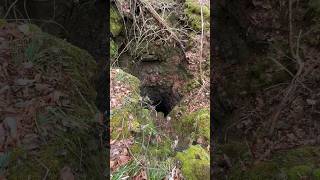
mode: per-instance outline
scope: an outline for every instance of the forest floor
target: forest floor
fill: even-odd
[[[319,76],[320,66],[319,31],[319,8],[317,3],[311,0],[302,2],[296,1],[277,2],[273,1],[246,1],[234,3],[228,1],[224,4],[219,4],[218,15],[218,44],[217,71],[218,77],[216,103],[218,118],[225,120],[221,123],[223,132],[217,136],[220,140],[216,145],[216,164],[219,168],[216,171],[220,179],[302,179],[306,178],[319,179],[319,139],[320,135],[319,128]]]

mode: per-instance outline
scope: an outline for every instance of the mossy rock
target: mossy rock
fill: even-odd
[[[42,137],[46,139],[46,143],[39,143],[39,149],[32,153],[19,146],[12,151],[8,168],[9,175],[8,179],[24,179],[28,177],[31,179],[39,179],[43,178],[47,171],[46,166],[50,169],[47,179],[58,179],[60,175],[60,171],[65,165],[69,165],[73,169],[81,169],[78,175],[83,179],[92,178],[97,179],[100,175],[96,170],[102,167],[98,160],[102,152],[98,151],[98,141],[89,127],[95,122],[95,115],[97,112],[95,105],[96,92],[94,88],[93,78],[96,73],[97,67],[96,63],[92,56],[86,51],[75,46],[63,40],[42,32],[37,26],[25,24],[22,28],[22,32],[27,33],[32,32],[30,42],[24,46],[18,46],[21,54],[14,59],[15,63],[22,63],[22,57],[31,62],[36,69],[41,72],[43,78],[53,78],[53,76],[61,76],[62,82],[56,82],[56,89],[67,94],[68,103],[68,107],[60,106],[51,106],[43,109],[43,112],[33,112],[39,115],[36,120]],[[83,157],[83,162],[79,164],[79,155],[82,153],[87,155]],[[48,128],[50,132],[49,137],[44,134]],[[65,85],[66,81],[68,82],[67,89],[64,89]]]
[[[197,146],[190,146],[186,151],[177,153],[176,157],[181,163],[182,169],[182,173],[185,178],[189,180],[197,180],[210,179],[210,157],[208,152],[200,146],[196,145]]]
[[[118,36],[121,32],[123,28],[123,24],[121,15],[120,14],[116,8],[117,7],[111,6],[110,7],[110,30],[112,34],[114,37]]]
[[[204,138],[204,140],[209,140],[210,138],[210,113],[209,109],[205,108],[182,116],[178,118],[175,118],[175,114],[181,112],[185,113],[182,106],[181,108],[183,109],[178,108],[174,109],[174,111],[169,114],[169,116],[173,117],[173,129],[175,129],[175,135],[176,133],[179,137],[179,141],[183,144],[180,145],[184,146],[187,145],[182,143],[189,143],[190,145],[190,140],[193,141],[197,140],[199,138]]]
[[[196,30],[201,30],[202,26],[201,15],[201,8],[200,4],[198,0],[186,0],[185,5],[185,9],[184,11],[188,18],[190,23],[191,23],[191,27],[195,29]],[[204,23],[204,27],[207,31],[210,27],[210,9],[207,5],[203,5],[202,8]]]
[[[111,138],[115,138],[119,136],[127,138],[134,135],[138,135],[143,132],[144,133],[151,133],[155,129],[152,116],[150,110],[146,109],[140,105],[140,101],[143,99],[140,95],[140,80],[134,76],[120,69],[113,69],[110,71],[115,72],[114,78],[113,76],[113,81],[117,81],[124,85],[130,92],[130,93],[120,99],[121,106],[113,108],[111,111],[110,122],[110,126],[112,129]]]

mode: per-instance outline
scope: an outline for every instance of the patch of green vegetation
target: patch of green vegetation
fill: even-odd
[[[132,105],[133,106],[128,105],[130,106],[123,107],[119,109],[113,110],[110,119],[110,127],[112,128],[111,137],[113,139],[115,139],[120,136],[121,137],[127,138],[131,136],[133,132],[134,133],[140,132],[140,128],[141,126],[138,120],[142,120],[137,116],[136,110],[137,112],[136,106]]]
[[[201,6],[198,0],[186,0],[185,5],[185,9],[184,11],[188,18],[190,23],[191,23],[191,27],[195,29],[196,30],[201,30],[202,26],[201,17]],[[209,20],[210,22],[210,10],[208,6],[203,4],[202,9],[204,21],[204,27],[205,29],[209,29],[210,27]]]
[[[140,84],[140,80],[134,76],[120,69],[115,69],[116,71],[115,81],[119,81],[124,84],[128,86],[129,86],[130,91],[135,95],[133,96],[140,96],[140,88],[139,90]]]
[[[115,58],[118,54],[118,47],[116,43],[112,40],[110,42],[110,50],[111,58]]]
[[[127,164],[121,167],[111,174],[111,180],[120,180],[124,179],[128,176],[130,175],[132,177],[138,174],[141,169],[141,167],[139,163],[135,161],[132,161]]]
[[[137,140],[135,144],[130,147],[130,151],[132,152],[134,156],[141,156],[141,155],[158,159],[160,161],[162,161],[173,155],[173,150],[171,146],[172,142],[168,137],[164,136],[161,137],[161,141],[157,143],[157,138],[156,140],[157,135],[160,135],[159,132],[155,132],[151,134],[144,133],[141,137],[137,138]],[[147,141],[149,137],[151,137],[151,141]]]
[[[182,110],[176,110],[172,112],[170,116],[175,119],[173,121],[173,127],[178,135],[182,143],[187,141],[188,140],[197,140],[197,138],[204,138],[205,140],[209,140],[210,138],[210,113],[209,109],[204,108],[206,109],[201,109],[195,112],[184,115],[182,117],[178,118],[174,118],[176,116],[174,113],[177,113]],[[181,111],[184,112],[186,111]]]
[[[182,169],[182,173],[185,178],[189,180],[195,180],[210,179],[210,157],[207,151],[202,148],[202,147],[198,145],[196,146],[190,146],[186,151],[177,153],[176,157],[181,163]]]
[[[118,11],[114,6],[110,6],[110,30],[112,34],[114,37],[118,36],[121,32],[123,28],[123,24],[121,16]]]

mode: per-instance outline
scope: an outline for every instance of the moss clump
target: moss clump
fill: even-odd
[[[173,124],[174,129],[175,129],[177,134],[181,137],[178,138],[181,139],[181,142],[186,142],[186,140],[195,140],[198,138],[204,138],[205,140],[209,140],[210,138],[210,113],[209,109],[205,108],[192,113],[185,115],[180,118],[174,119]],[[175,112],[178,110],[174,111]],[[184,112],[186,111],[181,111]]]
[[[118,36],[121,32],[123,28],[122,20],[121,16],[117,10],[114,6],[111,6],[110,9],[110,30],[112,34],[114,37]]]
[[[210,179],[210,158],[208,152],[201,147],[202,146],[196,145],[198,146],[190,146],[186,151],[177,153],[176,158],[181,162],[182,168],[182,173],[185,178],[189,180],[197,180]]]
[[[185,9],[184,11],[188,18],[190,23],[191,23],[191,27],[192,27],[196,30],[201,30],[202,26],[201,17],[201,8],[200,4],[198,0],[186,0],[185,5]],[[203,4],[202,10],[203,9],[204,27],[205,29],[209,29],[210,25],[209,23],[210,19],[210,10],[208,6],[204,5]]]
[[[287,175],[288,173],[288,179],[293,180],[299,180],[304,177],[310,177],[310,176],[312,172],[312,167],[307,165],[301,165],[299,166],[295,166],[289,169]]]
[[[120,109],[114,110],[111,115],[110,120],[110,127],[112,128],[111,137],[113,139],[115,139],[120,136],[120,137],[124,137],[127,138],[131,136],[131,133],[136,133],[140,131],[140,124],[137,119],[138,119],[137,115],[136,114],[135,106],[131,107],[124,107]]]

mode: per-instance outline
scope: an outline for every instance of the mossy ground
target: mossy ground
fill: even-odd
[[[173,127],[175,130],[175,134],[177,134],[178,135],[181,142],[181,146],[186,146],[187,144],[191,144],[192,142],[197,140],[199,138],[203,138],[208,141],[210,138],[210,110],[205,108],[188,114],[184,114],[183,116],[177,118],[177,114],[178,114],[185,111],[185,106],[181,105],[177,107],[168,115],[173,118]]]
[[[105,164],[104,158],[106,152],[98,150],[99,141],[93,130],[89,130],[95,122],[95,116],[97,110],[94,104],[95,100],[96,92],[93,85],[93,77],[96,72],[96,64],[94,60],[86,51],[74,46],[67,42],[42,32],[36,26],[30,25],[29,30],[33,33],[30,42],[22,52],[24,52],[23,56],[16,57],[24,57],[34,65],[42,74],[45,78],[58,76],[66,78],[57,83],[57,89],[66,93],[69,100],[69,107],[64,107],[54,106],[48,107],[41,112],[36,120],[39,123],[37,129],[43,139],[38,150],[30,152],[21,147],[17,147],[11,154],[8,169],[9,179],[23,179],[27,178],[34,179],[42,179],[48,171],[47,179],[58,179],[62,168],[67,165],[72,168],[79,179],[84,179],[91,178],[98,179],[104,175],[100,175],[104,170]],[[67,80],[70,86],[65,88],[64,80]],[[22,59],[15,59],[18,64]]]
[[[121,100],[121,106],[113,109],[112,110],[110,122],[111,132],[111,139],[127,139],[133,137],[134,139],[134,144],[129,148],[131,155],[136,158],[129,163],[112,172],[112,179],[116,179],[122,177],[123,173],[128,174],[133,177],[143,168],[139,164],[140,160],[148,164],[146,167],[146,171],[150,179],[157,179],[160,177],[165,177],[169,170],[169,168],[174,162],[166,160],[173,155],[173,151],[171,147],[172,141],[161,132],[155,125],[155,120],[150,109],[143,106],[142,98],[140,95],[140,81],[135,77],[130,74],[125,72],[121,69],[117,69],[113,81],[118,81],[126,85],[131,94]],[[157,137],[161,137],[161,140],[157,140]]]
[[[191,180],[210,179],[210,174],[208,173],[210,170],[210,158],[209,153],[205,150],[199,145],[195,146],[191,146],[186,150],[182,152],[178,152],[176,156],[177,159],[181,162],[182,170],[183,175],[189,180]]]

